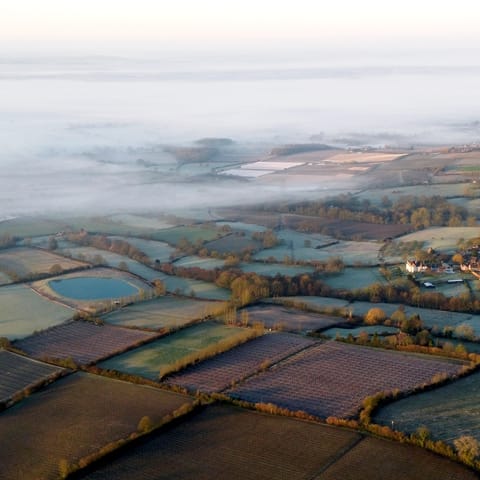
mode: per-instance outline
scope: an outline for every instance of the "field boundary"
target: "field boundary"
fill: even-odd
[[[351,443],[342,449],[338,451],[334,457],[323,466],[312,476],[308,480],[315,480],[317,479],[338,462],[349,452],[355,448],[359,443],[365,440],[366,434],[362,432],[358,432],[360,437],[353,439]]]

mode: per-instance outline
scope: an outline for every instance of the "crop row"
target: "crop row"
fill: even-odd
[[[193,390],[199,390],[209,392],[220,391],[228,387],[234,382],[244,378],[253,373],[263,366],[274,363],[312,344],[311,340],[303,337],[281,333],[275,333],[262,336],[215,357],[193,366],[178,374],[174,375],[167,379],[166,383],[177,385]]]
[[[96,325],[90,322],[78,321],[73,321],[46,330],[16,342],[15,346],[35,358],[55,358],[60,359],[71,358],[79,364],[88,364],[107,357],[152,338],[156,334],[149,332],[129,329],[107,325]]]
[[[444,374],[451,376],[459,373],[462,365],[429,358],[332,342],[328,342],[308,349],[271,369],[249,380],[242,385],[229,391],[232,397],[252,402],[269,402],[293,410],[302,410],[320,417],[334,416],[339,417],[353,417],[359,409],[364,398],[381,391],[389,391],[393,390],[408,391],[425,383],[429,383],[435,375]]]
[[[163,479],[194,479],[205,480],[215,478],[266,480],[264,479],[282,479],[297,480],[314,477],[318,471],[359,438],[357,433],[345,430],[336,429],[283,417],[269,416],[225,406],[214,406],[206,409],[188,420],[149,438],[108,463],[104,463],[98,470],[88,474],[84,478],[91,480],[110,478],[118,480]]]
[[[59,468],[62,463],[74,464],[81,458],[96,452],[105,445],[126,437],[136,431],[140,419],[147,415],[153,424],[192,400],[187,397],[153,388],[141,386],[83,373],[76,373],[61,379],[22,402],[16,408],[4,410],[1,415],[1,429],[2,447],[0,451],[1,479],[31,480],[59,478]]]
[[[5,350],[0,350],[0,369],[1,373],[0,380],[0,402],[6,401],[17,393],[26,388],[42,382],[62,370],[61,368],[39,362]]]

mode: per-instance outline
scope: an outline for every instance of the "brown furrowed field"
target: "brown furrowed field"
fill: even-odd
[[[355,221],[351,220],[339,220],[298,215],[283,215],[284,222],[287,227],[295,229],[300,228],[301,224],[307,221],[316,227],[314,231],[317,231],[340,238],[361,238],[365,240],[382,240],[387,237],[396,237],[412,231],[412,227],[407,224],[379,224]]]
[[[463,466],[417,447],[411,446],[377,438],[366,437],[322,473],[314,477],[314,480],[358,480],[362,479],[375,480],[401,480],[410,479],[415,480],[419,479],[428,480],[473,480],[478,478],[476,474]]]
[[[83,477],[90,480],[105,479],[184,479],[207,480],[215,479],[299,479],[312,478],[322,466],[331,461],[341,452],[356,443],[361,437],[358,433],[281,417],[275,417],[224,406],[215,406],[205,410],[191,419],[139,446],[95,472]]]
[[[50,365],[4,350],[0,350],[0,402],[6,402],[16,394],[27,388],[32,388],[52,379],[64,370],[61,368]]]
[[[254,373],[264,366],[273,364],[313,344],[312,340],[299,336],[281,333],[274,333],[259,337],[212,358],[190,367],[179,373],[167,378],[166,384],[179,385],[192,391],[217,392],[229,387],[234,382],[241,380]]]
[[[89,454],[95,452],[108,443],[123,438],[136,431],[139,421],[143,416],[147,416],[154,422],[160,421],[163,417],[185,404],[192,402],[189,397],[159,390],[151,387],[141,386],[84,373],[76,373],[60,380],[0,414],[0,437],[3,441],[0,451],[1,478],[12,480],[24,480],[55,479],[60,478],[59,465],[65,460],[70,464]]]
[[[96,325],[90,322],[82,321],[74,321],[45,330],[16,342],[15,346],[34,358],[41,359],[62,359],[71,358],[78,364],[89,364],[124,351],[128,348],[138,345],[156,336],[154,333],[106,325]]]
[[[477,476],[465,467],[418,448],[363,436],[356,432],[284,417],[272,416],[225,406],[210,407],[180,424],[159,434],[129,450],[98,464],[94,470],[79,477],[85,480],[142,480],[146,479],[209,480],[213,478],[239,480],[305,479],[366,480],[386,479],[391,480],[473,480]]]
[[[10,272],[20,278],[24,278],[30,275],[50,273],[51,268],[55,265],[59,266],[60,271],[70,270],[83,267],[86,268],[90,266],[83,262],[66,258],[48,251],[37,249],[19,247],[0,251],[0,270],[7,274]]]
[[[322,418],[333,416],[344,418],[356,417],[364,398],[382,391],[391,391],[395,389],[402,391],[409,391],[425,383],[429,383],[436,374],[456,375],[461,370],[462,364],[449,362],[427,356],[414,355],[357,346],[330,341],[309,348],[235,388],[228,390],[229,396],[252,402],[269,402],[293,411],[301,410]]]
[[[322,329],[331,327],[345,321],[343,317],[338,317],[317,313],[308,313],[279,306],[265,305],[258,305],[244,309],[248,314],[249,323],[261,322],[267,328],[289,331],[305,331]]]

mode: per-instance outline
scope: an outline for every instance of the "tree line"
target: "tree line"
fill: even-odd
[[[378,206],[373,205],[368,199],[361,199],[351,194],[344,194],[317,201],[305,201],[288,204],[269,204],[258,206],[256,210],[324,218],[328,219],[357,221],[378,224],[410,224],[416,229],[422,229],[431,226],[459,226],[471,221],[466,208],[449,203],[446,199],[440,196],[421,196],[407,195],[399,197],[394,203],[385,195]]]

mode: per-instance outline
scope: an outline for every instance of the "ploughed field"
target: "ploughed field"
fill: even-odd
[[[268,305],[261,305],[259,306],[248,307],[241,312],[246,311],[248,314],[249,323],[261,322],[267,328],[271,328],[290,331],[302,331],[322,329],[330,327],[344,321],[341,317],[337,317],[316,313],[309,313],[285,308],[280,306]]]
[[[415,480],[421,479],[428,480],[471,480],[478,478],[476,474],[465,467],[447,459],[435,455],[421,448],[377,438],[366,437],[346,453],[326,470],[314,477],[314,480],[358,480],[362,479],[375,480],[404,480],[408,479]]]
[[[74,321],[45,330],[16,342],[15,346],[34,358],[41,359],[65,359],[70,358],[79,364],[88,364],[108,357],[153,338],[155,334],[151,332],[142,331],[107,325],[97,325],[93,323],[84,321]]]
[[[431,381],[434,376],[444,374],[451,376],[458,374],[462,367],[462,363],[454,363],[426,356],[408,354],[346,344],[331,341],[326,343],[315,345],[262,373],[227,391],[230,396],[251,402],[268,402],[295,411],[299,410],[324,418],[331,416],[343,418],[351,418],[356,416],[365,397],[370,396],[382,391],[391,391],[395,389],[406,392]]]
[[[251,375],[260,369],[277,362],[313,344],[312,340],[300,336],[282,333],[273,333],[261,336],[221,354],[197,364],[167,378],[165,383],[184,387],[191,391],[217,392],[226,389],[234,383]]]
[[[265,480],[277,479],[302,480],[307,478],[317,480],[336,479],[365,479],[414,480],[423,479],[474,480],[477,476],[465,467],[416,447],[365,437],[356,432],[307,422],[290,418],[267,415],[227,406],[216,406],[208,408],[179,424],[152,437],[122,454],[102,462],[80,478],[87,480],[103,480],[186,479],[210,480],[214,478]]]
[[[37,386],[55,377],[65,370],[62,368],[47,364],[4,350],[0,349],[0,402],[4,402],[10,399],[18,393],[25,389]]]
[[[71,464],[76,463],[82,458],[97,451],[106,444],[126,437],[137,430],[138,423],[143,416],[148,416],[153,422],[157,422],[183,405],[192,402],[189,397],[159,390],[151,387],[141,386],[84,373],[76,373],[58,381],[0,414],[0,436],[3,440],[0,454],[1,478],[21,480],[56,479],[60,477],[60,464],[65,461]]]

